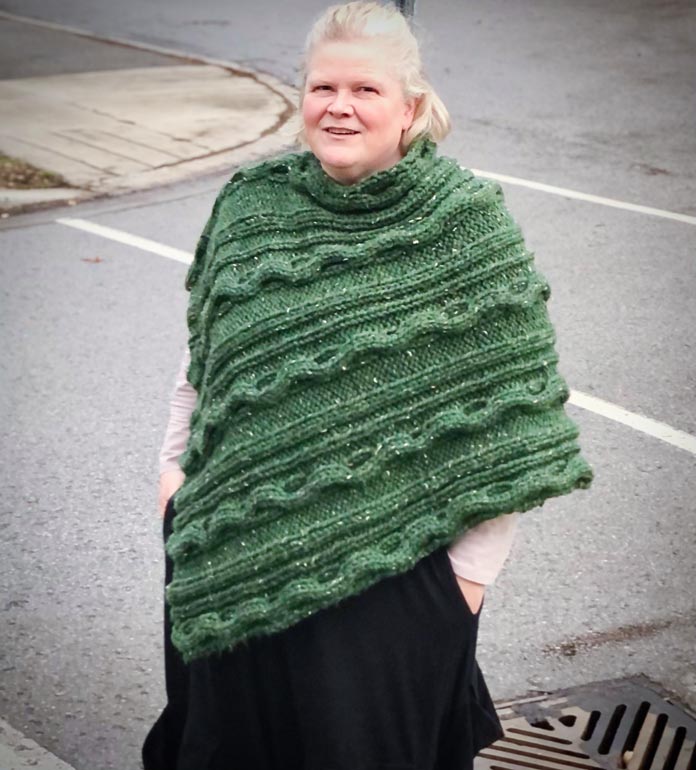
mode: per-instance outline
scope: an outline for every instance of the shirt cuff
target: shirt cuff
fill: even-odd
[[[448,553],[453,570],[460,577],[483,584],[492,584],[502,569],[511,549],[517,525],[518,513],[514,512],[495,517],[481,522],[468,530],[448,547]]]

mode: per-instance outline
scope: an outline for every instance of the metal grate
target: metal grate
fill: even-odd
[[[696,718],[659,691],[656,686],[643,677],[631,679],[603,681],[540,696],[499,704],[497,710],[505,731],[503,738],[481,751],[475,762],[475,770],[593,770],[597,768],[637,770],[696,770]]]

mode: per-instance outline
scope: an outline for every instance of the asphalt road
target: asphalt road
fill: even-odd
[[[0,268],[0,331],[5,361],[0,376],[0,527],[0,717],[80,770],[138,767],[139,743],[163,704],[161,524],[155,513],[157,457],[167,418],[167,402],[185,339],[185,265],[54,223],[65,211],[30,215],[3,226]],[[440,149],[470,167],[692,216],[696,214],[696,101],[692,82],[696,55],[696,10],[690,2],[592,2],[574,3],[418,0],[416,19],[427,30],[425,58],[430,77],[451,111],[455,128]],[[488,594],[481,622],[479,659],[496,700],[643,672],[696,709],[695,454],[610,418],[570,404],[569,411],[580,426],[582,446],[597,475],[592,490],[554,499],[524,515],[508,565]],[[553,289],[549,307],[557,332],[560,368],[572,388],[696,436],[696,242],[694,224],[592,202],[581,201],[511,183],[503,185],[508,202]],[[323,2],[273,3],[185,2],[95,4],[84,0],[47,5],[39,0],[1,0],[0,9],[91,30],[243,63],[293,82],[304,35]],[[79,216],[191,252],[225,174],[180,186],[79,207]]]

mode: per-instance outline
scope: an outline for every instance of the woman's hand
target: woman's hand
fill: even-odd
[[[167,503],[172,495],[177,491],[182,484],[185,478],[184,472],[179,469],[174,469],[160,474],[159,482],[158,503],[158,511],[161,518],[163,519]]]
[[[467,603],[473,614],[477,614],[482,604],[486,586],[484,584],[478,583],[461,577],[455,574],[457,581]]]

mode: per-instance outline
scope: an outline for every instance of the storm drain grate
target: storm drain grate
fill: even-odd
[[[593,770],[597,768],[637,770],[696,770],[696,719],[659,692],[643,678],[598,682],[541,696],[497,705],[497,710],[505,732],[504,737],[480,752],[475,762],[475,770]]]

